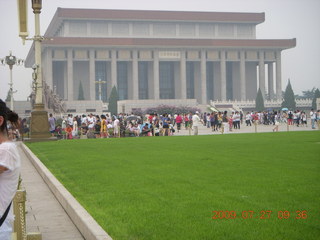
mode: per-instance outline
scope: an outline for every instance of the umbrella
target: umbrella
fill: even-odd
[[[137,116],[130,116],[126,118],[126,121],[129,122],[135,120],[139,119],[138,118]]]
[[[282,111],[288,111],[288,108],[282,108]]]

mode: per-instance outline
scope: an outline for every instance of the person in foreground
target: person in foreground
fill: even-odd
[[[14,142],[11,141],[8,136],[8,125],[11,125],[11,127],[18,127],[18,115],[7,108],[5,103],[0,98],[0,219],[0,240],[10,240],[12,232],[12,226],[14,218],[13,213],[13,207],[11,203],[16,192],[19,179],[20,169],[20,157],[18,153],[18,150]]]

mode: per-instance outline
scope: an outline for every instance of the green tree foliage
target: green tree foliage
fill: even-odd
[[[312,104],[312,107],[315,111],[317,109],[316,100],[318,98],[320,98],[320,92],[318,88],[317,88],[314,93]]]
[[[291,85],[290,80],[288,80],[288,82],[284,95],[284,99],[281,105],[282,108],[287,108],[292,110],[296,109],[296,105],[294,93]]]
[[[109,104],[108,109],[109,107],[108,111],[112,114],[110,115],[117,115],[117,107],[118,95],[117,91],[116,86],[113,86],[109,99]]]
[[[314,86],[311,90],[302,91],[302,98],[309,99],[313,99],[316,89]]]
[[[82,83],[80,80],[79,89],[78,100],[85,100],[84,96],[84,92],[82,84]]]
[[[256,102],[256,111],[264,111],[265,107],[264,106],[264,101],[261,90],[260,89],[259,87],[257,94],[255,104]]]

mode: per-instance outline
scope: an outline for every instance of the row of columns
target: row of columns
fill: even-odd
[[[273,63],[267,63],[268,67],[268,92],[271,99],[275,97],[278,99],[282,99],[281,64],[281,52],[277,50],[275,59],[276,71],[276,97],[274,94],[274,72]],[[132,99],[135,100],[139,99],[139,89],[138,84],[139,80],[138,71],[138,54],[137,50],[132,50]],[[201,103],[205,104],[207,100],[206,87],[206,62],[207,62],[205,50],[201,50],[200,63],[200,79]],[[73,78],[73,52],[70,48],[67,53],[67,97],[70,101],[74,99]],[[227,85],[226,80],[226,50],[220,50],[220,82],[221,100],[227,100],[226,89]],[[159,99],[159,51],[154,49],[153,54],[153,95],[153,99]],[[186,99],[187,95],[186,80],[186,52],[182,51],[180,55],[180,93],[181,99]],[[245,51],[240,51],[240,100],[246,100],[246,66]],[[264,96],[266,92],[265,73],[265,63],[263,51],[259,51],[258,68],[258,86],[261,90]],[[91,99],[95,99],[95,55],[94,50],[90,50],[89,55],[89,69],[90,93]],[[117,86],[117,54],[116,50],[111,50],[111,86]],[[47,54],[48,59],[51,54]],[[52,72],[51,74],[51,84],[52,82]]]

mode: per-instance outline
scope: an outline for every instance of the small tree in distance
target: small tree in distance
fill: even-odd
[[[117,107],[118,95],[117,91],[116,86],[113,86],[109,99],[108,111],[112,114],[110,115],[117,115]]]
[[[258,112],[264,111],[265,107],[264,106],[264,101],[261,90],[259,87],[257,94],[256,99],[255,103],[256,101],[256,111],[260,111]]]
[[[318,88],[317,88],[314,93],[314,95],[312,103],[312,107],[315,111],[317,108],[316,102],[317,98],[320,98],[320,92]]]
[[[292,110],[296,109],[296,105],[294,93],[292,89],[291,83],[289,78],[288,82],[284,95],[284,99],[281,106],[283,108],[287,108]]]

